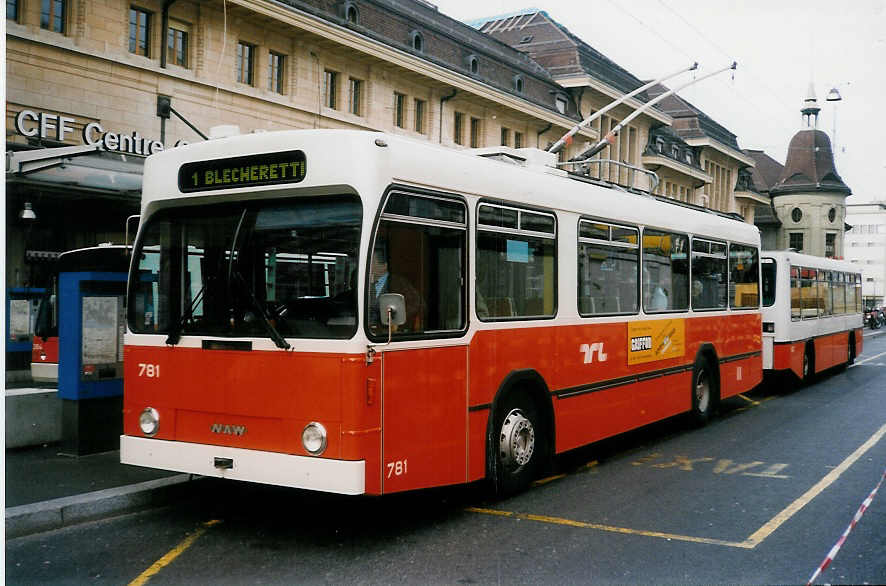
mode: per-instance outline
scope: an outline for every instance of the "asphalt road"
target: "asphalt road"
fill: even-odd
[[[6,583],[127,583],[138,579],[160,584],[203,583],[682,583],[805,583],[843,533],[863,501],[883,476],[886,458],[886,336],[868,338],[856,365],[799,390],[776,384],[723,403],[720,416],[702,429],[692,429],[680,418],[615,438],[559,458],[557,475],[540,482],[524,494],[499,502],[487,502],[477,486],[449,488],[381,498],[341,497],[239,483],[195,482],[192,498],[169,508],[115,518],[9,541],[6,545]],[[821,583],[883,583],[886,579],[886,487],[882,488],[821,579]]]

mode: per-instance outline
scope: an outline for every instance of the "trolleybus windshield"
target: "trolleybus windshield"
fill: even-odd
[[[357,329],[356,285],[362,208],[357,196],[344,195],[268,200],[170,208],[154,214],[148,221],[136,250],[130,284],[129,322],[132,332],[169,334],[169,343],[176,343],[181,335],[250,336],[270,337],[279,343],[280,337],[309,338],[350,338]]]

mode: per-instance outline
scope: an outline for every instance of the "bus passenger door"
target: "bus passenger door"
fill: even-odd
[[[388,493],[463,482],[467,481],[467,345],[449,347],[385,351],[383,355],[383,466],[382,473],[383,493]]]

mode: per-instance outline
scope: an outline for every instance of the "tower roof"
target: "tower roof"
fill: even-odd
[[[786,164],[777,182],[770,190],[770,195],[774,196],[802,192],[819,192],[851,194],[851,190],[842,180],[836,172],[830,141],[826,133],[816,129],[805,129],[796,133],[789,146]]]

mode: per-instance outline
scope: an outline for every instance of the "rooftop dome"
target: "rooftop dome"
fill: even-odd
[[[825,132],[815,129],[805,129],[800,131],[792,138],[788,151],[786,164],[775,186],[771,188],[769,195],[773,196],[802,192],[822,192],[851,194],[851,190],[842,180],[836,172],[830,140]]]

